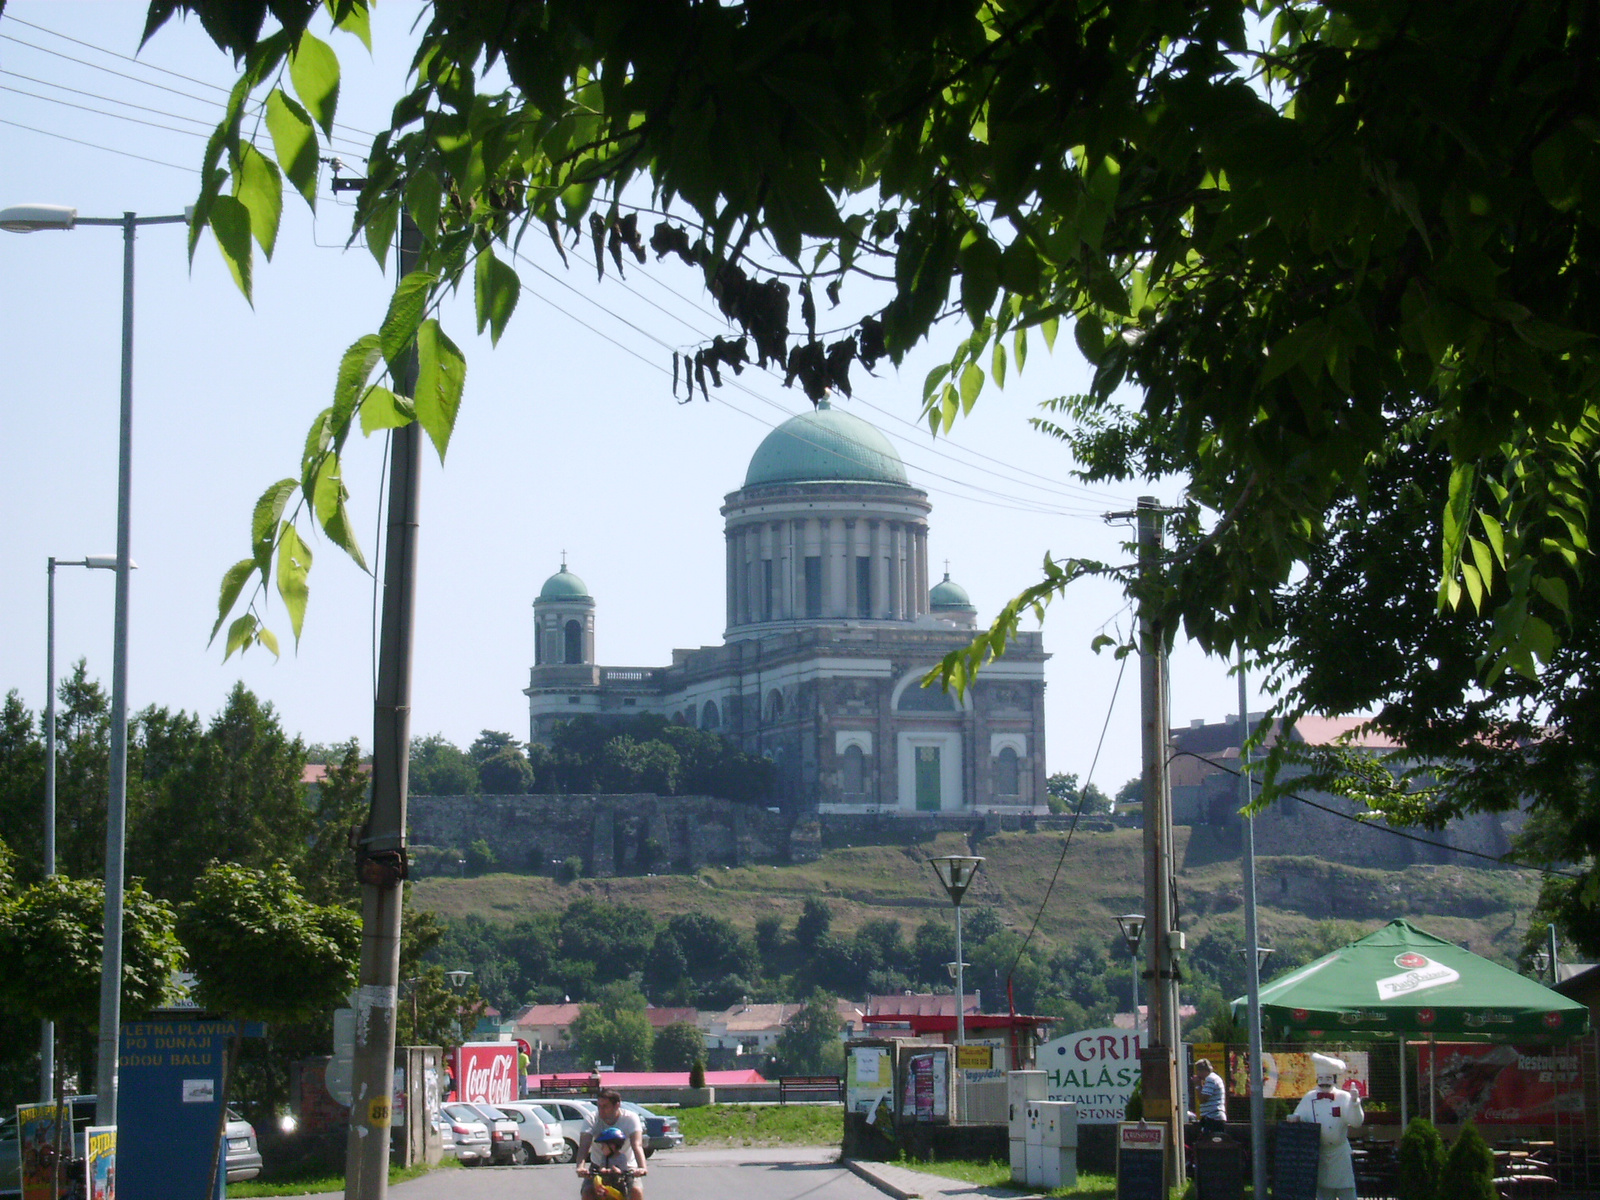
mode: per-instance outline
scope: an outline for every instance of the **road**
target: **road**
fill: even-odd
[[[760,1200],[885,1200],[884,1195],[837,1163],[837,1147],[784,1147],[774,1148],[672,1150],[652,1155],[644,1182],[647,1200],[704,1200],[708,1197],[756,1197]],[[395,1200],[578,1200],[580,1183],[571,1164],[521,1167],[485,1167],[436,1171],[389,1189]]]

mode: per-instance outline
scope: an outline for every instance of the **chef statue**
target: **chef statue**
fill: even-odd
[[[1339,1075],[1347,1071],[1347,1065],[1341,1060],[1313,1052],[1311,1057],[1316,1073],[1317,1087],[1303,1096],[1290,1120],[1316,1122],[1320,1127],[1320,1145],[1316,1200],[1357,1200],[1352,1154],[1347,1131],[1364,1125],[1364,1113],[1359,1095],[1335,1086]]]

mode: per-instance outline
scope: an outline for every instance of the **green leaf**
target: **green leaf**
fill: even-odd
[[[258,626],[257,618],[252,614],[246,613],[231,623],[227,637],[225,652],[225,662],[236,650],[242,652],[248,648]]]
[[[256,634],[257,640],[271,652],[275,658],[281,657],[279,644],[276,635],[268,628],[260,625]]]
[[[1484,582],[1486,589],[1490,586],[1494,577],[1494,564],[1492,552],[1486,543],[1480,539],[1468,537],[1468,545],[1472,553],[1473,562],[1479,575]]]
[[[290,181],[314,210],[316,200],[318,145],[314,128],[306,111],[279,88],[275,88],[267,95],[266,118],[278,162]]]
[[[369,436],[378,430],[401,427],[411,423],[415,418],[414,406],[410,401],[397,396],[388,389],[380,386],[373,386],[367,390],[360,409],[360,421],[363,434]]]
[[[370,25],[370,13],[364,0],[327,0],[326,6],[333,20],[334,27],[357,37],[370,53],[372,48]]]
[[[1442,521],[1443,537],[1443,576],[1448,578],[1454,575],[1461,560],[1472,508],[1471,504],[1476,482],[1476,466],[1469,462],[1456,462],[1452,469],[1448,487],[1448,498]]]
[[[1027,355],[1028,341],[1027,329],[1025,327],[1016,329],[1013,339],[1013,356],[1019,375],[1024,369]]]
[[[215,637],[237,600],[245,583],[256,568],[255,559],[247,558],[236,563],[224,574],[220,589],[218,615],[208,640],[208,646],[214,641]]]
[[[307,111],[321,127],[325,135],[331,135],[339,88],[340,69],[337,56],[329,46],[306,29],[302,31],[297,45],[290,59],[290,76],[297,95]]]
[[[237,171],[234,177],[234,195],[245,207],[249,214],[251,231],[266,257],[271,259],[280,225],[282,202],[282,183],[281,174],[276,164],[258,151],[251,143],[243,142],[240,147]]]
[[[299,486],[299,482],[291,478],[285,478],[268,487],[257,501],[252,518],[252,545],[253,563],[263,572],[263,582],[267,581],[278,526],[288,502]]]
[[[492,344],[497,344],[520,298],[520,282],[516,271],[508,264],[498,259],[491,248],[486,247],[479,255],[475,271],[475,293],[477,329],[481,335],[486,325],[490,328]]]
[[[1059,318],[1052,316],[1043,321],[1040,325],[1048,350],[1053,350],[1059,327]]]
[[[991,359],[991,373],[996,386],[1003,389],[1007,370],[1007,358],[1004,343],[997,338],[994,344]]]
[[[284,521],[281,530],[277,560],[277,589],[289,615],[297,644],[300,638],[309,591],[306,577],[312,565],[312,553],[302,540],[293,524]]]
[[[960,379],[960,400],[963,414],[969,413],[983,386],[985,378],[984,371],[975,363],[968,363],[963,370]]]
[[[366,334],[349,347],[341,359],[337,374],[332,414],[332,421],[336,430],[346,427],[361,400],[372,371],[383,358],[377,335]]]
[[[422,323],[417,335],[418,357],[418,381],[414,403],[417,419],[432,440],[442,464],[445,457],[462,397],[466,364],[458,348],[443,332],[437,320],[431,318]]]
[[[398,368],[401,355],[410,345],[417,334],[435,278],[432,274],[420,271],[409,274],[401,280],[392,297],[378,336],[382,353],[392,373],[399,374]]]
[[[925,403],[931,399],[940,383],[949,375],[952,369],[952,365],[949,361],[940,363],[931,370],[925,378],[922,393]]]
[[[224,259],[236,284],[253,307],[251,288],[252,249],[250,213],[239,200],[230,195],[221,195],[214,200],[211,211],[210,224]]]

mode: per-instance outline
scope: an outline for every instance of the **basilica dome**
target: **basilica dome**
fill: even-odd
[[[828,481],[842,481],[909,486],[903,462],[889,440],[871,424],[853,415],[833,408],[824,399],[815,410],[790,418],[766,437],[752,456],[744,483],[745,488],[773,484]]]
[[[930,610],[936,613],[944,611],[967,612],[975,613],[976,609],[965,589],[950,579],[950,574],[946,572],[942,581],[934,586],[930,592]]]

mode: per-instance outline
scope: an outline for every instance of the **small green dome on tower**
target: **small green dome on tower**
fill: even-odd
[[[874,483],[909,486],[904,464],[893,446],[879,430],[859,417],[832,408],[825,399],[813,410],[787,420],[765,438],[752,456],[744,483],[745,488],[767,484],[839,481]]]
[[[586,585],[582,579],[569,571],[563,561],[560,571],[546,579],[537,598],[542,601],[555,601],[591,598]]]
[[[977,612],[964,588],[952,581],[947,570],[942,581],[934,585],[929,594],[930,610],[934,612],[948,611]]]

